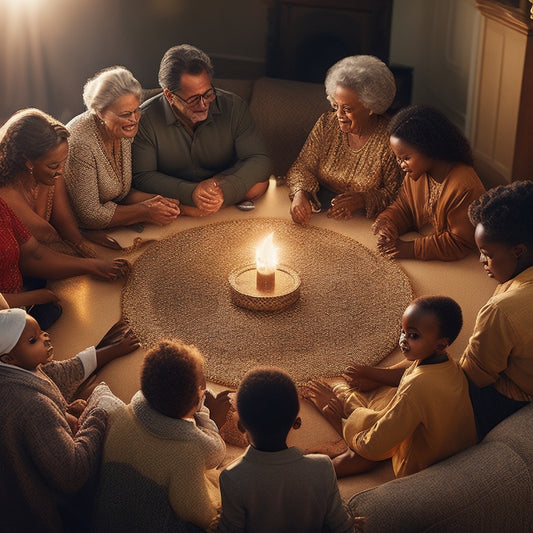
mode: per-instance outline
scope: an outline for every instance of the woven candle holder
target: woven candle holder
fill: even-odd
[[[299,275],[292,269],[284,265],[279,265],[276,270],[275,285],[274,289],[268,292],[258,290],[256,284],[256,275],[257,271],[255,265],[249,265],[232,271],[228,277],[230,287],[231,301],[236,305],[248,309],[258,311],[278,311],[284,309],[297,301],[300,295],[300,285],[301,281]]]

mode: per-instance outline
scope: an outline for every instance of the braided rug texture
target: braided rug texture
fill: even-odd
[[[136,261],[122,295],[122,312],[146,348],[165,338],[175,338],[197,346],[206,358],[206,376],[210,381],[236,387],[247,370],[258,365],[276,365],[288,371],[298,385],[315,378],[340,376],[349,363],[375,364],[390,353],[398,343],[400,318],[413,295],[407,276],[395,262],[385,259],[347,236],[313,226],[301,227],[287,220],[271,218],[256,218],[216,223],[186,230],[149,246]],[[300,299],[290,307],[278,312],[251,311],[231,304],[228,276],[232,270],[255,262],[255,248],[270,232],[274,232],[274,243],[278,250],[279,261],[297,271],[301,277]]]

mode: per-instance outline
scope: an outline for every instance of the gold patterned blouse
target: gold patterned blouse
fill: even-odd
[[[298,157],[287,173],[287,183],[290,189],[291,200],[298,190],[303,190],[309,193],[317,204],[316,195],[321,185],[336,193],[349,192],[362,192],[364,199],[367,218],[374,218],[389,205],[396,196],[402,181],[402,174],[390,147],[388,129],[388,119],[379,115],[377,127],[363,147],[356,149],[349,146],[348,135],[340,130],[335,112],[326,112],[319,118],[308,137]]]
[[[66,126],[70,133],[69,144],[69,152],[65,168],[64,179],[72,207],[80,226],[89,229],[102,229],[108,227],[117,206],[130,192],[132,180],[131,153],[132,140],[128,138],[121,138],[121,160],[119,164],[107,153],[100,133],[94,115],[88,111],[71,120]]]
[[[443,188],[443,182],[438,182],[431,176],[427,173],[428,187],[429,192],[424,212],[424,222],[431,224],[434,228],[436,227],[435,218],[435,209]]]

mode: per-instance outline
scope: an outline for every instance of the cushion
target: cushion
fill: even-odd
[[[323,84],[309,83],[264,77],[257,80],[254,85],[250,107],[258,128],[263,137],[272,159],[273,171],[276,176],[284,176],[298,155],[307,137],[319,116],[330,108]]]
[[[153,481],[143,476],[130,465],[116,462],[104,462],[102,469],[102,473],[95,502],[95,506],[92,518],[92,531],[100,533],[141,533],[153,531],[164,533],[202,533],[204,530],[176,516],[168,500],[168,488],[160,486]]]
[[[533,531],[533,514],[531,508],[533,497],[533,485],[529,470],[522,457],[505,443],[494,441],[484,442],[413,475],[394,480],[378,487],[360,493],[350,498],[349,505],[354,515],[366,517],[365,532],[410,532],[427,531],[448,533],[470,531]]]
[[[504,420],[492,430],[488,433],[483,442],[491,442],[496,441],[504,443],[512,449],[522,457],[533,478],[533,404],[529,404],[519,410],[511,416]]]

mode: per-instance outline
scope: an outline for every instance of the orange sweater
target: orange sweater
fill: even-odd
[[[433,234],[415,239],[414,244],[415,259],[449,261],[459,259],[467,255],[474,246],[474,228],[468,218],[468,208],[470,204],[484,193],[485,189],[473,168],[461,163],[455,165],[446,178],[439,198],[435,207],[434,230]],[[424,210],[427,203],[429,194],[428,179],[424,176],[415,181],[406,177],[403,182],[396,200],[377,217],[377,221],[387,219],[397,227],[400,235],[412,231],[419,231],[424,225]]]

